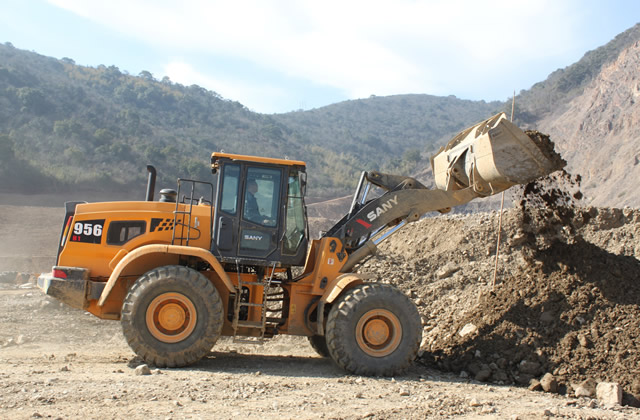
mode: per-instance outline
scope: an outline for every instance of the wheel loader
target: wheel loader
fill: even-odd
[[[82,309],[102,319],[120,320],[125,338],[134,352],[147,363],[160,367],[178,367],[195,363],[209,353],[220,336],[229,336],[239,341],[259,343],[278,334],[305,336],[320,355],[332,358],[338,366],[355,375],[392,376],[405,371],[415,358],[421,342],[422,324],[416,305],[395,286],[369,281],[367,275],[357,273],[358,264],[374,254],[377,246],[400,228],[433,211],[444,213],[475,198],[485,197],[553,172],[565,164],[557,154],[541,146],[505,118],[502,113],[459,133],[431,159],[436,188],[430,189],[411,177],[368,171],[362,173],[348,213],[316,240],[309,237],[305,202],[306,164],[301,161],[219,153],[211,155],[212,180],[178,179],[177,190],[161,189],[159,201],[154,201],[155,169],[150,166],[146,200],[137,202],[67,203],[55,267],[38,278],[38,286],[46,293],[75,308]]]

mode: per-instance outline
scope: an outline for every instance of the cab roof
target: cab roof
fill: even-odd
[[[212,166],[216,165],[219,159],[229,159],[235,161],[244,161],[260,163],[272,164],[288,166],[299,166],[306,167],[306,163],[303,161],[283,159],[271,158],[254,156],[246,155],[232,154],[220,152],[213,152],[211,158],[211,162]]]

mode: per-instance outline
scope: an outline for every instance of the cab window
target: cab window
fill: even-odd
[[[261,225],[271,227],[276,226],[278,215],[278,211],[281,171],[277,169],[257,167],[248,167],[244,195],[243,219],[250,222]]]
[[[289,177],[288,184],[285,235],[283,245],[283,254],[296,254],[301,242],[305,235],[306,226],[305,225],[305,213],[302,190],[301,189],[300,179],[297,172],[292,172]]]
[[[240,169],[239,165],[229,164],[224,166],[222,189],[222,193],[221,210],[226,213],[233,215],[236,215],[237,210],[239,179]]]

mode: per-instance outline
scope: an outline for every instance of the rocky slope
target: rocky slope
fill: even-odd
[[[537,129],[550,134],[564,158],[569,162],[568,170],[582,176],[586,204],[598,206],[635,207],[640,206],[640,191],[635,184],[640,174],[640,42],[636,42],[622,51],[616,60],[603,67],[599,75],[584,89],[583,93],[571,101],[566,108],[561,109],[537,123]]]

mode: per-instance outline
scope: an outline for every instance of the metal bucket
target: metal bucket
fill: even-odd
[[[534,138],[530,137],[514,124],[508,121],[504,113],[500,113],[463,131],[456,136],[431,159],[435,181],[437,188],[448,191],[471,188],[480,195],[493,195],[517,184],[524,184],[562,168],[567,164],[553,149],[553,144],[546,137],[546,143],[538,137]]]

